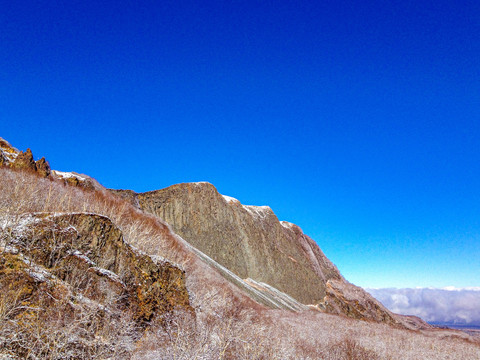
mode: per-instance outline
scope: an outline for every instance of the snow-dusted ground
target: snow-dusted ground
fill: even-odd
[[[63,179],[72,178],[72,177],[76,178],[81,181],[85,181],[86,179],[86,178],[76,173],[70,172],[63,172],[56,170],[52,170],[53,174],[58,177]]]
[[[239,203],[241,202],[237,199],[226,195],[222,195],[225,200],[229,203]]]
[[[233,205],[239,205],[253,216],[259,218],[265,218],[268,214],[273,212],[269,206],[265,206],[245,205],[241,204],[239,200],[233,197],[225,195],[222,195],[226,202]]]

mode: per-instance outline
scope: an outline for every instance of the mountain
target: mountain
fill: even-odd
[[[401,317],[393,314],[364,290],[347,282],[314,241],[302,232],[301,228],[294,224],[284,221],[280,221],[268,206],[255,206],[243,205],[232,197],[221,195],[212,184],[205,182],[173,185],[164,189],[137,194],[132,191],[110,190],[129,201],[135,206],[166,221],[175,232],[197,249],[244,280],[248,279],[268,285],[290,296],[302,304],[311,305],[321,311],[336,314],[341,314],[358,319],[378,321],[401,326],[412,327]],[[429,324],[423,323],[422,326],[427,328]]]
[[[219,271],[227,280],[243,290],[254,300],[272,308],[305,309],[309,306],[323,312],[345,315],[356,319],[371,320],[411,328],[411,322],[405,322],[401,316],[393,314],[364,290],[346,281],[335,266],[324,254],[316,243],[296,225],[285,221],[280,221],[268,206],[258,206],[242,205],[237,199],[220,194],[212,184],[206,182],[177,184],[163,189],[138,194],[130,190],[109,190],[144,212],[154,215],[169,224],[174,232],[188,242],[199,257]],[[75,173],[52,170],[44,158],[35,161],[30,148],[25,152],[18,151],[1,138],[0,151],[3,165],[36,173],[40,176],[58,179],[69,185],[78,186],[88,189],[103,188],[93,178]],[[421,327],[428,327],[427,323],[422,323]]]
[[[136,359],[385,359],[421,358],[425,359],[480,358],[480,345],[473,337],[459,331],[435,329],[417,317],[393,314],[361,288],[349,283],[326,257],[317,244],[296,225],[279,220],[269,207],[243,205],[236,199],[222,195],[209,183],[187,183],[145,193],[136,193],[130,190],[108,190],[91,177],[77,173],[52,170],[44,158],[35,161],[31,150],[21,152],[0,138],[0,359],[83,359],[87,358]]]

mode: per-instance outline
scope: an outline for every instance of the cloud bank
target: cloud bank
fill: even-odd
[[[480,288],[460,288],[449,287],[445,288],[411,288],[399,289],[395,288],[365,289],[382,303],[390,310],[396,313],[406,315],[415,315],[430,323],[480,326]]]

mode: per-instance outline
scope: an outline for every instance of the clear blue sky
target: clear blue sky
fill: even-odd
[[[280,219],[297,223],[316,241],[349,281],[366,287],[411,286],[480,286],[480,1],[140,1],[2,1],[0,13],[0,135],[22,150],[30,146],[37,157],[45,156],[55,169],[87,173],[108,187],[148,191],[180,182],[209,181],[222,193],[238,198],[243,204],[270,205]]]

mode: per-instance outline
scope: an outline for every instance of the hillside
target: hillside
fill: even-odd
[[[403,317],[391,313],[361,289],[347,282],[314,242],[295,225],[279,221],[269,208],[244,206],[234,199],[220,195],[211,183],[179,184],[162,190],[141,194],[130,191],[108,191],[90,176],[52,170],[45,159],[35,160],[31,151],[20,152],[2,139],[0,148],[0,358],[15,359],[280,359],[422,359],[480,358],[480,346],[473,338],[459,331],[433,329],[419,319]]]

